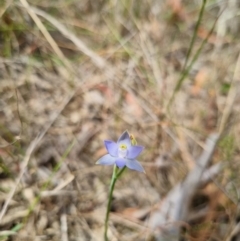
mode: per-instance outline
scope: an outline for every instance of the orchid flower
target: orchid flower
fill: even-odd
[[[128,132],[129,131],[125,131],[119,138],[116,144],[114,141],[109,140],[105,140],[104,143],[108,153],[99,159],[96,163],[96,164],[105,165],[115,165],[120,168],[127,167],[130,169],[135,170],[141,172],[145,172],[142,166],[136,159],[142,151],[144,148],[143,146],[133,145],[132,144],[131,138]]]

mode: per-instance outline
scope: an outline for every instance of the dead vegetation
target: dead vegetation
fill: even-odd
[[[128,170],[116,184],[110,218],[109,234],[110,240],[146,240],[237,241],[240,235],[239,220],[239,152],[240,134],[239,117],[240,101],[239,14],[240,7],[238,1],[207,1],[205,6],[199,1],[168,0],[164,1],[151,0],[140,3],[134,0],[108,1],[85,1],[69,0],[47,1],[6,0],[0,3],[0,194],[0,240],[23,241],[61,240],[66,241],[103,240],[103,226],[112,167],[95,166],[96,160],[106,152],[103,143],[104,138],[114,140],[126,129],[133,133],[138,141],[145,149],[139,159],[146,170],[146,175]],[[191,49],[191,42],[196,35]],[[203,12],[201,20],[200,8]]]

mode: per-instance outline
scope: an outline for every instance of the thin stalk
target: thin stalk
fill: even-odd
[[[209,36],[203,41],[201,46],[198,50],[188,67],[187,68],[188,61],[192,51],[197,35],[198,30],[202,19],[205,8],[207,1],[208,0],[203,0],[202,4],[198,18],[191,41],[187,54],[184,65],[182,70],[181,75],[179,79],[171,97],[167,105],[167,108],[168,110],[173,101],[176,93],[180,88],[183,82],[187,76],[193,64],[200,53],[205,43]]]
[[[189,58],[193,48],[193,46],[195,42],[197,35],[198,30],[202,19],[203,15],[207,0],[203,0],[203,1],[199,15],[196,26],[194,30],[194,33],[192,38],[191,41],[187,54],[185,62],[183,67],[183,71],[185,71]]]
[[[115,164],[114,167],[114,168],[111,181],[109,194],[107,207],[105,219],[105,223],[104,238],[105,241],[108,241],[107,233],[108,229],[108,224],[110,211],[112,199],[114,187],[115,187],[115,184],[117,180],[122,174],[126,168],[127,167],[122,168],[119,172],[118,169],[118,168]]]
[[[195,54],[192,59],[188,67],[184,69],[175,87],[172,95],[167,105],[167,109],[168,111],[174,99],[175,95],[179,90],[180,89],[182,84],[188,75],[194,64],[198,58],[201,52],[207,41],[213,32],[214,29],[218,19],[222,13],[221,13],[215,21],[211,29],[206,37],[202,42],[200,46]]]
[[[124,166],[117,174],[117,179],[120,177],[126,168],[126,166]]]
[[[112,200],[113,192],[115,185],[115,184],[117,180],[117,166],[115,165],[114,164],[114,168],[111,181],[109,195],[107,209],[106,211],[105,222],[104,239],[106,241],[108,241],[107,233],[108,229],[108,225],[110,209]]]

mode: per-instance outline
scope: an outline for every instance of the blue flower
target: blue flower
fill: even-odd
[[[109,140],[105,140],[104,143],[107,150],[109,154],[104,155],[104,156],[97,161],[96,164],[105,165],[112,165],[116,164],[119,168],[124,168],[122,167],[126,166],[130,169],[135,170],[141,172],[145,172],[141,164],[136,160],[137,156],[141,153],[144,148],[143,146],[133,145],[131,143],[131,139],[129,134],[126,130],[120,137],[116,143],[113,141]]]

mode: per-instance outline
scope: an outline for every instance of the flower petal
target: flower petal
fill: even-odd
[[[145,172],[141,164],[136,160],[131,160],[127,159],[126,164],[126,166],[130,169],[135,170],[140,172],[144,172],[145,174]]]
[[[111,165],[115,164],[116,157],[113,157],[109,154],[107,154],[105,155],[99,159],[96,163],[96,164],[103,165]]]
[[[128,148],[128,152],[127,157],[129,159],[134,159],[141,153],[144,148],[143,146],[131,146]]]
[[[118,154],[118,147],[116,143],[112,141],[108,140],[105,140],[104,143],[106,148],[108,152],[111,156],[116,157]]]
[[[122,158],[118,158],[115,163],[116,163],[116,165],[120,168],[124,167],[126,164],[126,159]]]
[[[127,147],[128,148],[131,146],[131,142],[129,134],[127,130],[120,136],[120,137],[117,142],[117,144],[125,144]]]

